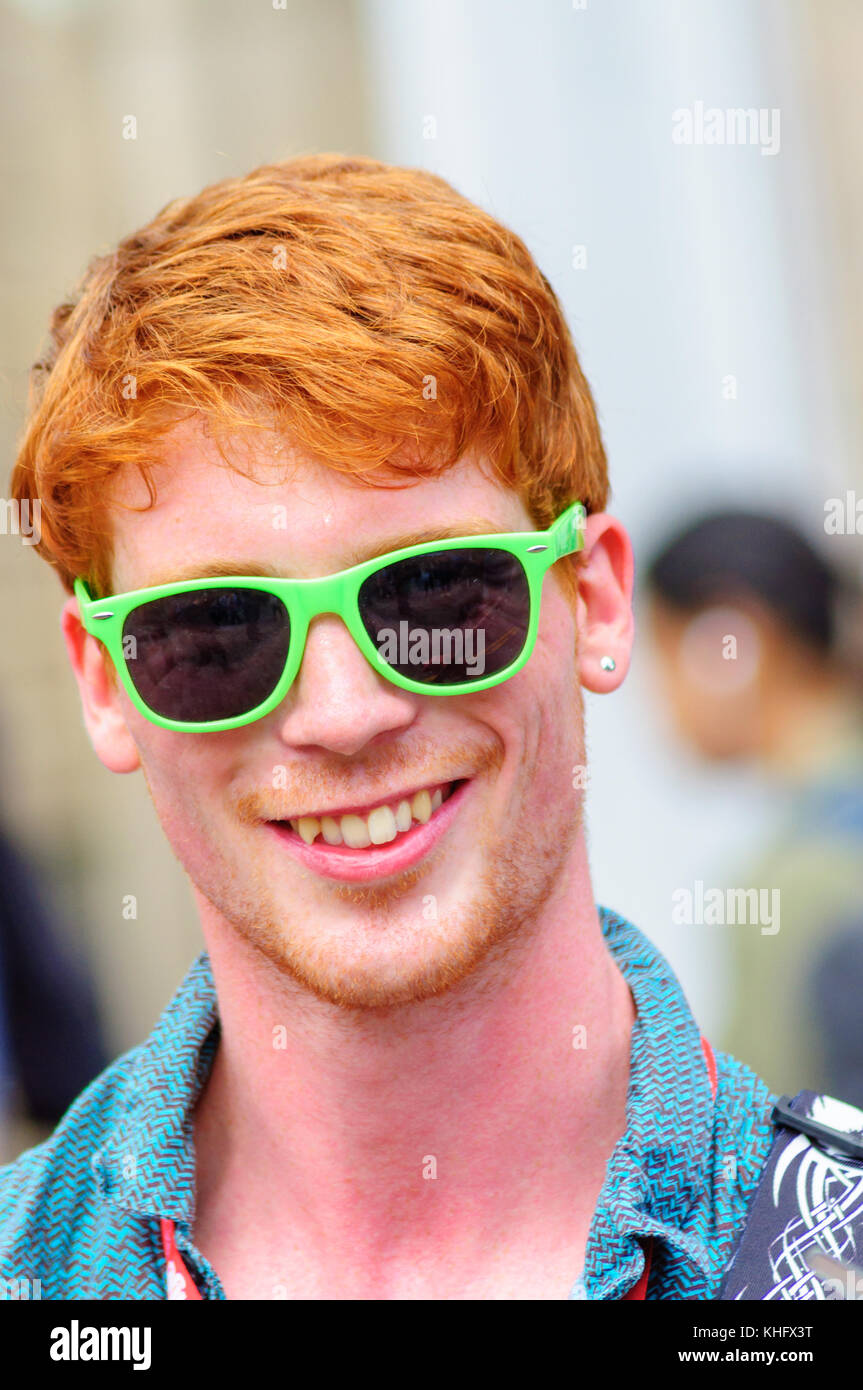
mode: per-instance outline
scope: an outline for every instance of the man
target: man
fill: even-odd
[[[750,1070],[706,1048],[668,965],[633,925],[593,903],[582,816],[585,757],[581,688],[610,693],[625,678],[632,640],[632,554],[624,528],[605,512],[608,474],[593,403],[554,293],[518,239],[432,174],[324,155],[274,164],[176,203],[91,266],[75,301],[58,309],[14,474],[14,496],[42,499],[43,550],[68,590],[62,625],[95,753],[115,773],[142,770],[167,837],[192,881],[207,946],[149,1040],[112,1066],[84,1093],[51,1139],[0,1175],[0,1275],[39,1278],[49,1298],[658,1299],[714,1297],[769,1149],[771,1096]]]

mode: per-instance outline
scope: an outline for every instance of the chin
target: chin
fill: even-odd
[[[362,884],[329,882],[323,896],[280,875],[275,893],[273,874],[262,867],[240,888],[240,875],[221,877],[217,892],[200,890],[215,910],[204,933],[218,932],[222,954],[245,942],[264,961],[272,984],[291,985],[342,1010],[367,1011],[401,1007],[506,979],[540,926],[543,908],[555,891],[577,830],[577,819],[562,807],[558,818],[540,828],[526,819],[518,836],[490,833],[475,842],[459,864],[424,862],[390,880]]]
[[[464,928],[447,931],[442,924],[429,922],[425,939],[418,939],[416,921],[400,924],[397,915],[385,922],[378,915],[359,926],[355,924],[325,941],[297,937],[287,940],[282,932],[270,929],[258,934],[254,944],[281,976],[289,978],[306,993],[341,1010],[371,1011],[411,1005],[446,994],[475,973],[493,945],[487,930],[481,935]]]

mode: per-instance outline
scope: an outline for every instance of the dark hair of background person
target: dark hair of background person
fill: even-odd
[[[646,587],[669,606],[691,612],[714,602],[749,597],[759,601],[785,627],[807,645],[824,654],[834,652],[839,608],[849,584],[793,526],[778,518],[743,510],[729,510],[709,515],[680,529],[661,549],[645,572]]]

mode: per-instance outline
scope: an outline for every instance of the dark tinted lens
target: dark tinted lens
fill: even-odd
[[[369,577],[360,588],[358,602],[362,621],[381,657],[403,676],[426,684],[453,685],[494,676],[515,661],[523,649],[529,627],[530,596],[527,578],[519,560],[507,551],[484,548],[445,550],[394,562]]]
[[[291,626],[286,608],[275,596],[264,591],[226,587],[193,591],[144,603],[127,616],[123,632],[124,654],[131,677],[144,702],[160,716],[186,722],[213,722],[247,713],[271,695],[285,668]]]

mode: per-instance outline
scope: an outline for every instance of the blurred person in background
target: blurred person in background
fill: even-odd
[[[53,909],[32,864],[0,825],[0,1101],[0,1157],[10,1157],[22,1120],[43,1134],[53,1128],[79,1093],[104,1067],[108,1059],[92,984],[86,966],[58,928]]]
[[[713,762],[737,760],[755,763],[788,796],[779,827],[750,861],[732,872],[729,880],[744,888],[779,889],[780,928],[774,935],[741,923],[729,927],[732,986],[723,1045],[755,1069],[776,1091],[793,1091],[801,1085],[840,1094],[852,1103],[863,1104],[863,817],[863,711],[860,684],[843,650],[841,617],[857,604],[854,588],[793,526],[772,516],[729,509],[684,526],[656,555],[647,571],[650,621],[665,701],[677,734],[700,756]]]

